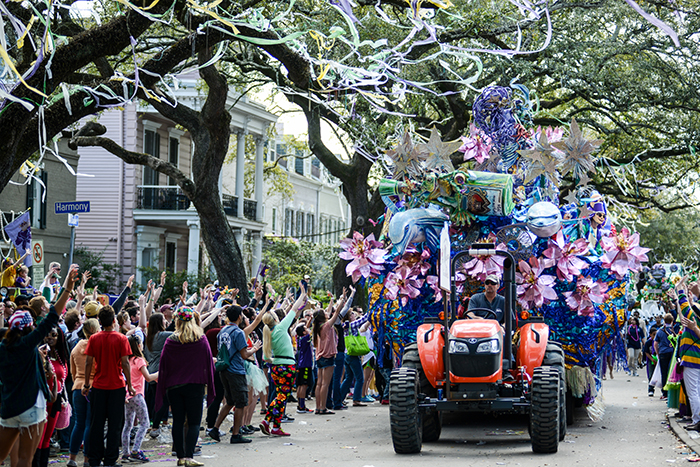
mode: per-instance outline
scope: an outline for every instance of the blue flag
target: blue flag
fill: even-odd
[[[31,222],[29,212],[29,210],[15,219],[10,223],[4,229],[20,256],[25,255],[23,254],[31,249]],[[27,267],[32,267],[32,255],[30,254],[25,258],[24,263]]]

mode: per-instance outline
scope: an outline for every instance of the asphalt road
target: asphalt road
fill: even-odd
[[[210,439],[204,438],[203,454],[199,459],[208,467],[245,467],[273,465],[283,467],[321,465],[348,466],[401,467],[413,465],[478,466],[518,465],[523,466],[657,466],[685,462],[693,455],[668,428],[665,402],[647,396],[645,378],[629,377],[618,371],[614,380],[604,381],[603,392],[606,408],[604,418],[599,421],[590,421],[584,409],[577,409],[575,423],[569,427],[565,441],[559,444],[559,453],[547,455],[532,454],[525,418],[518,417],[466,417],[462,414],[451,414],[446,417],[440,441],[424,444],[422,453],[415,455],[396,455],[393,450],[389,430],[389,408],[376,403],[365,407],[348,409],[329,416],[292,414],[297,420],[282,427],[293,435],[287,438],[269,437],[256,433],[251,444],[243,445],[229,445],[226,439],[216,444],[206,444]],[[153,461],[165,462],[164,467],[175,463],[164,453],[166,445],[149,449]],[[254,422],[262,418],[256,414]],[[291,413],[297,407],[293,403]]]
[[[666,403],[659,400],[659,394],[653,399],[648,396],[644,377],[630,377],[618,371],[614,380],[603,381],[603,395],[606,407],[603,420],[590,421],[584,409],[577,409],[575,420],[556,454],[533,454],[527,432],[527,419],[520,417],[467,416],[453,413],[446,416],[441,438],[438,442],[424,444],[422,453],[414,455],[399,455],[394,453],[389,432],[389,408],[378,403],[337,412],[333,415],[295,414],[296,404],[291,404],[291,411],[296,420],[282,427],[293,435],[286,438],[267,437],[257,433],[252,436],[253,442],[246,445],[229,445],[227,436],[220,444],[204,437],[201,460],[208,467],[255,467],[269,466],[282,467],[328,465],[348,467],[402,467],[415,465],[474,466],[596,466],[656,466],[688,463],[686,459],[696,455],[679,441],[669,428],[666,418]],[[147,438],[144,448],[152,463],[157,462],[164,467],[176,466],[165,439],[154,441]],[[262,416],[256,414],[252,421],[259,422]],[[228,429],[231,423],[225,422],[223,428]]]

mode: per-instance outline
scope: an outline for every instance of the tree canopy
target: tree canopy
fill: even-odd
[[[531,125],[556,125],[574,118],[604,138],[597,172],[591,175],[600,192],[625,205],[672,211],[695,203],[692,194],[697,180],[700,98],[697,90],[700,18],[699,0],[643,1],[639,5],[678,33],[678,44],[621,0],[532,2],[524,0],[477,1],[452,5],[449,1],[401,2],[396,0],[327,2],[316,0],[222,2],[170,1],[103,3],[100,20],[75,16],[72,0],[57,2],[30,1],[5,3],[5,88],[0,116],[0,126],[7,137],[1,141],[0,186],[33,154],[43,155],[51,139],[81,119],[134,98],[145,99],[168,117],[188,120],[193,130],[201,129],[204,121],[174,102],[168,91],[174,73],[195,66],[208,75],[210,93],[220,74],[243,91],[271,84],[297,106],[308,122],[308,147],[341,182],[352,209],[352,230],[373,230],[367,220],[382,213],[382,202],[368,181],[371,168],[409,125],[426,136],[433,125],[449,141],[469,131],[471,105],[479,89],[491,84],[506,86],[516,83],[529,87],[535,108]],[[196,142],[209,163],[220,166],[225,156],[207,146],[228,147],[229,131],[210,129]],[[346,134],[352,145],[345,161],[337,157],[320,137],[323,119]],[[183,175],[178,182],[186,193],[195,193],[203,182],[219,175],[216,171],[194,181]],[[169,163],[150,161],[156,170],[172,175]],[[210,100],[210,110],[222,111]],[[562,186],[573,189],[575,179]]]

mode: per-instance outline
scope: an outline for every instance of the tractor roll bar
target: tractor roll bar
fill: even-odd
[[[512,346],[510,342],[514,323],[512,321],[515,308],[515,260],[510,252],[501,250],[496,250],[495,245],[479,243],[480,244],[473,244],[470,249],[458,252],[451,261],[451,274],[453,279],[451,283],[451,297],[450,316],[456,316],[456,286],[455,282],[456,266],[461,263],[457,260],[465,256],[489,256],[496,255],[505,257],[504,266],[504,290],[505,308],[504,312],[505,328],[504,347],[503,351],[504,369],[510,369],[512,353]],[[449,318],[445,316],[447,322]]]

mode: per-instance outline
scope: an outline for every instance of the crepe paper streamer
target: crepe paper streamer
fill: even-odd
[[[226,25],[235,33],[233,34],[239,34],[240,32],[234,25],[233,23],[223,18],[216,13],[212,11],[208,8],[197,5],[193,0],[187,0],[188,5],[195,10],[199,11],[208,15]],[[125,2],[127,0],[116,0],[121,2]]]
[[[680,47],[680,44],[677,33],[667,24],[661,20],[651,15],[644,10],[633,0],[625,0],[625,2],[635,10],[639,14],[643,17],[650,23],[657,27],[665,34],[670,37],[676,47]]]
[[[19,80],[25,87],[39,95],[45,98],[48,98],[48,96],[42,92],[26,83],[26,82],[22,76],[17,70],[14,65],[6,50],[4,45],[0,45],[0,56],[13,73],[16,74]]]
[[[32,26],[36,20],[36,16],[32,15],[32,16],[27,26],[22,34],[18,39],[16,43],[19,50],[20,49],[24,46],[24,41],[26,37]]]

